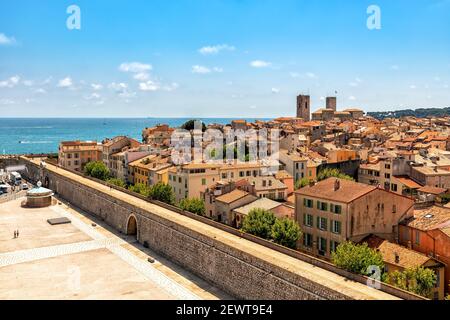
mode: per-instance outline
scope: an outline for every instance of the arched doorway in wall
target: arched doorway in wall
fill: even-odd
[[[126,234],[128,235],[132,235],[136,237],[137,239],[137,221],[135,216],[134,215],[130,215],[128,219],[127,226],[127,230]]]

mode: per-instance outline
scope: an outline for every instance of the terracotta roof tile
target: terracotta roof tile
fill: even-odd
[[[372,191],[377,189],[377,187],[355,182],[347,180],[333,178],[329,178],[320,182],[319,182],[313,186],[308,186],[296,191],[296,194],[313,197],[316,198],[320,198],[338,202],[349,203],[358,198]],[[335,181],[338,180],[340,185],[338,190],[335,191]]]

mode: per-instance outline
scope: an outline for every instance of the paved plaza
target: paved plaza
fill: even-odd
[[[51,207],[34,209],[20,207],[24,198],[0,204],[0,299],[177,299],[229,299],[230,297],[204,281],[139,244],[134,237],[121,235],[95,218],[60,201]],[[50,225],[46,219],[66,217],[71,220],[71,224]],[[14,239],[14,230],[19,230],[19,237]]]

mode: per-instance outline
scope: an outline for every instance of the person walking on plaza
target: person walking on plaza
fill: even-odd
[[[14,239],[17,238],[17,233],[15,229],[14,232]]]

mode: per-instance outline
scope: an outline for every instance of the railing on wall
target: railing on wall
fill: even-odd
[[[149,203],[157,205],[166,209],[206,224],[242,238],[258,244],[315,266],[337,274],[346,278],[365,285],[371,284],[371,287],[376,288],[381,291],[406,300],[429,300],[423,297],[371,278],[342,269],[329,262],[322,260],[310,255],[282,246],[270,241],[240,231],[229,226],[202,216],[183,210],[175,206],[171,205],[155,200],[150,199],[142,195],[129,190],[83,174],[77,171],[64,168],[56,164],[52,164],[53,166],[72,173],[84,178],[140,199]],[[63,177],[67,179],[63,174],[56,172],[52,172]],[[28,159],[21,157],[26,161]],[[33,165],[37,165],[31,162]]]

